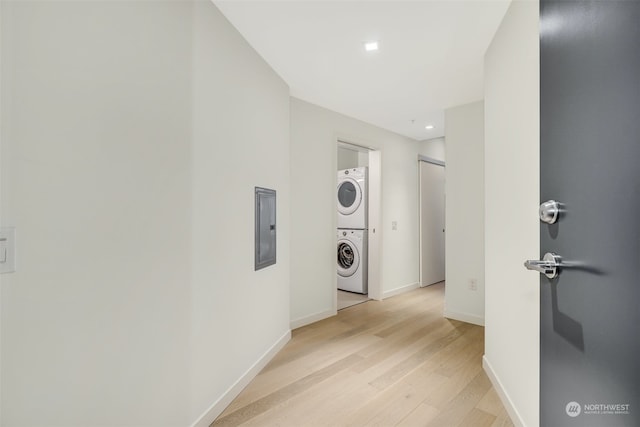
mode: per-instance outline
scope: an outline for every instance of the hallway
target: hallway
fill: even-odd
[[[482,368],[484,328],[443,318],[444,284],[423,288],[382,301],[371,301],[341,310],[336,316],[293,331],[293,338],[284,348],[231,404],[211,426],[310,426],[361,426],[368,425],[391,426],[513,426]]]

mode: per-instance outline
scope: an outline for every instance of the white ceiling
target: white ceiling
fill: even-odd
[[[444,136],[444,109],[483,99],[483,56],[511,0],[375,1],[342,0],[338,1],[270,1],[223,0],[214,2],[228,19],[257,51],[289,85],[293,96],[412,138],[421,140]],[[363,41],[379,40],[380,50],[375,52],[364,52]],[[435,129],[426,131],[425,124],[435,124]]]

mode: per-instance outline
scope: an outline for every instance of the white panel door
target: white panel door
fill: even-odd
[[[421,234],[421,285],[426,286],[445,280],[445,168],[441,165],[420,161],[420,196],[421,204],[420,208]]]

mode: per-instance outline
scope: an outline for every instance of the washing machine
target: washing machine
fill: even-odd
[[[365,166],[338,171],[337,195],[338,209],[337,229],[367,229],[368,204],[367,200],[368,192],[368,170]]]
[[[337,229],[337,288],[341,290],[363,294],[368,294],[368,258],[367,250],[368,246],[366,230],[344,229]]]

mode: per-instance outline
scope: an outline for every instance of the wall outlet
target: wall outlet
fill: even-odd
[[[392,230],[397,230],[397,221],[392,221],[391,226]]]
[[[469,279],[468,288],[469,290],[473,291],[477,291],[477,279]]]

